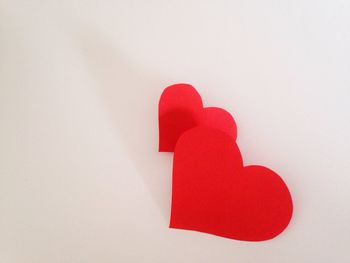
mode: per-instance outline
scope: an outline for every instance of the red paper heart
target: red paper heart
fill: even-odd
[[[293,208],[291,196],[286,185],[278,175],[267,168],[260,166],[243,166],[242,158],[237,145],[231,136],[219,130],[205,127],[196,127],[182,134],[177,143],[174,155],[171,218],[170,227],[190,230],[194,230],[239,240],[252,241],[268,240],[276,236],[286,228],[291,219]]]
[[[159,103],[159,152],[173,152],[177,141],[181,134],[187,130],[196,126],[214,127],[227,133],[235,140],[237,136],[237,131],[236,124],[231,114],[221,108],[213,107],[209,107],[203,108],[203,105],[201,97],[194,87],[188,84],[176,84],[166,88],[162,94]]]

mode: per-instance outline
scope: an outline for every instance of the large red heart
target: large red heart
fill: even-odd
[[[291,196],[286,185],[280,177],[270,169],[260,166],[248,166],[244,167],[241,155],[235,140],[226,133],[216,129],[205,127],[196,127],[185,132],[180,136],[174,152],[172,198],[171,218],[170,227],[190,230],[194,230],[239,240],[252,241],[268,240],[276,236],[286,228],[291,219],[293,208]]]
[[[188,84],[176,84],[166,88],[163,92],[160,99],[159,104],[159,152],[173,152],[177,141],[181,134],[187,130],[197,126],[214,127],[227,133],[235,140],[237,136],[237,131],[236,124],[231,114],[223,109],[215,107],[209,107],[203,108],[203,105],[201,97],[194,87]]]

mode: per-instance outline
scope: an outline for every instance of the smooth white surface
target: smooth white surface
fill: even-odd
[[[8,1],[0,0],[0,262],[8,263],[109,262],[316,262],[350,262],[350,164],[349,160],[350,138],[350,1],[342,1],[96,1]],[[187,82],[196,86],[206,105],[224,107],[233,114],[238,124],[238,142],[247,164],[264,164],[281,174],[290,187],[295,203],[295,213],[289,228],[275,240],[258,243],[240,242],[200,233],[168,229],[171,182],[171,155],[157,153],[157,103],[163,87],[178,82]]]

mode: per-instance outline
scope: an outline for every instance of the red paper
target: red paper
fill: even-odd
[[[230,136],[219,130],[203,127],[198,127],[185,132],[180,138],[176,146],[174,154],[171,217],[170,227],[199,231],[239,240],[252,241],[260,241],[270,239],[276,236],[286,228],[291,218],[293,209],[291,196],[286,185],[278,175],[269,169],[262,166],[243,166],[242,158],[237,145]]]
[[[266,167],[254,165],[244,167],[242,157],[236,142],[237,131],[235,121],[227,111],[215,107],[204,108],[199,93],[189,84],[176,84],[165,89],[159,103],[159,151],[174,151],[173,170],[172,201],[170,227],[190,230],[194,230],[239,240],[252,241],[261,241],[270,239],[276,236],[286,228],[290,221],[293,210],[292,198],[286,185],[276,173]]]
[[[214,127],[217,129],[227,132],[235,140],[237,136],[237,131],[236,124],[231,114],[221,108],[211,107],[203,108],[202,99],[196,90],[190,84],[176,84],[166,88],[162,94],[159,103],[159,152],[173,152],[175,147],[176,142],[182,133],[191,128],[198,126],[203,126]]]

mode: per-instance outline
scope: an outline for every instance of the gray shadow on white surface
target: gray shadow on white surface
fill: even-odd
[[[99,32],[89,29],[88,31],[82,30],[73,33],[73,37],[76,41],[77,48],[81,49],[83,58],[87,67],[88,72],[96,82],[97,92],[101,97],[109,113],[117,135],[121,139],[124,151],[129,157],[137,171],[147,187],[165,219],[168,223],[170,209],[171,191],[172,154],[168,153],[158,153],[158,101],[165,84],[158,82],[148,74],[126,58],[122,51],[118,51],[115,41],[103,35]],[[128,176],[128,174],[116,174],[116,176]]]

